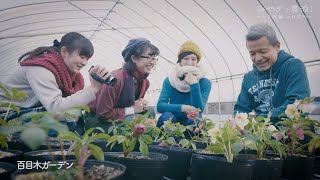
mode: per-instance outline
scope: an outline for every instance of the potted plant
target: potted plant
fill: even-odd
[[[315,121],[310,119],[308,115],[310,113],[315,109],[315,105],[312,102],[314,98],[306,98],[302,100],[296,100],[294,104],[288,104],[284,114],[281,116],[285,116],[277,124],[281,134],[281,141],[283,142],[287,155],[283,163],[283,170],[282,174],[283,178],[292,179],[312,179],[313,177],[314,157],[311,156],[311,154],[306,154],[306,151],[310,138],[305,135],[310,135],[312,138],[312,128],[315,122]]]
[[[193,150],[188,148],[192,147],[196,151],[196,146],[193,141],[185,138],[185,134],[187,131],[187,127],[178,123],[172,123],[170,118],[169,120],[165,121],[163,125],[158,129],[160,130],[159,137],[155,139],[155,142],[161,142],[157,145],[149,145],[150,151],[159,153],[164,154],[168,156],[168,160],[166,163],[166,171],[165,176],[172,179],[186,179],[188,174],[188,169],[189,171],[191,157]]]
[[[232,125],[229,121],[226,121],[221,128],[217,123],[214,128],[208,130],[209,141],[210,145],[205,149],[212,152],[211,155],[205,154],[192,154],[192,170],[191,179],[211,179],[213,174],[215,175],[214,179],[250,179],[252,171],[251,163],[244,161],[234,161],[234,157],[238,155],[240,151],[245,147],[243,141],[239,135],[236,127]],[[245,122],[239,122],[240,127],[244,127]]]
[[[148,144],[152,144],[153,140],[151,135],[158,136],[159,132],[158,128],[154,127],[155,123],[150,123],[150,119],[148,119],[148,113],[144,114],[146,115],[135,116],[132,121],[125,121],[122,126],[118,127],[114,126],[114,130],[112,135],[108,138],[108,142],[107,146],[113,147],[117,143],[122,144],[123,148],[123,152],[106,152],[105,155],[108,160],[118,162],[127,166],[127,169],[125,174],[125,178],[134,180],[139,179],[162,179],[164,174],[164,167],[168,157],[164,155],[156,153],[149,153]],[[132,152],[136,145],[139,144],[139,152]]]
[[[197,110],[188,112],[187,116],[189,119],[193,119],[195,123],[190,125],[186,126],[187,130],[187,134],[188,133],[191,140],[196,146],[197,149],[201,151],[202,150],[207,148],[209,144],[208,131],[208,130],[213,128],[214,126],[214,124],[212,120],[207,118],[199,118],[199,115],[200,109]]]
[[[71,164],[75,163],[76,164],[69,169],[66,165],[64,169],[56,169],[43,172],[39,172],[25,175],[17,175],[20,174],[24,174],[26,171],[19,171],[15,173],[16,179],[23,178],[23,176],[28,176],[34,178],[56,178],[69,179],[67,178],[75,179],[120,179],[123,174],[125,170],[125,166],[120,164],[106,161],[104,161],[104,155],[102,149],[98,146],[92,144],[95,140],[100,139],[105,139],[109,137],[108,135],[103,133],[95,134],[90,134],[95,130],[99,130],[103,132],[102,128],[89,128],[85,133],[82,138],[78,135],[70,131],[59,133],[58,139],[74,141],[65,155],[63,148],[57,156],[61,156],[61,158],[56,158],[55,160],[61,160]],[[43,157],[45,162],[51,159],[48,155]],[[91,155],[99,161],[88,160]],[[67,153],[68,161],[65,156]],[[72,160],[75,156],[76,161]],[[37,158],[33,158],[34,162]],[[57,161],[50,161],[55,162]]]
[[[279,140],[279,132],[276,128],[270,121],[271,113],[269,113],[267,118],[261,117],[255,118],[255,113],[253,112],[250,117],[245,113],[237,113],[233,120],[236,122],[241,121],[241,119],[248,119],[249,124],[245,125],[243,129],[240,129],[241,135],[245,143],[245,147],[255,151],[252,153],[240,156],[238,159],[247,161],[251,163],[253,168],[252,175],[252,179],[278,179],[281,177],[282,169],[282,157],[285,153],[283,145]],[[281,157],[274,156],[270,156],[270,154],[277,154]]]
[[[10,111],[11,109],[15,110],[12,112],[19,114],[20,111],[19,108],[12,103],[15,100],[22,100],[28,96],[25,92],[21,92],[15,89],[8,90],[2,85],[0,85],[0,89],[4,92],[5,92],[5,97],[6,97],[11,100],[11,101],[7,103],[5,102],[0,102],[0,108],[6,108],[7,110],[4,114],[4,116],[0,116],[0,126],[4,128],[15,125],[20,124],[22,123],[16,119],[10,120],[12,121],[7,121],[8,117],[12,116],[11,115]],[[17,160],[21,157],[22,153],[21,151],[8,149],[8,142],[12,139],[12,135],[4,134],[0,132],[0,148],[1,146],[0,153],[0,161],[4,162],[8,162],[14,164],[16,164],[16,160]]]
[[[308,145],[308,149],[309,153],[315,153],[314,167],[314,171],[315,177],[320,177],[320,158],[318,154],[317,155],[317,151],[319,151],[320,147],[320,122],[316,121],[314,121],[314,125],[315,131],[314,133],[304,133],[306,134],[311,138],[309,143]]]

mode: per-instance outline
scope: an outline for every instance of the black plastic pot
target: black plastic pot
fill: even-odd
[[[148,153],[148,159],[143,159],[118,157],[124,153],[120,152],[106,152],[105,155],[105,159],[109,161],[117,162],[123,164],[127,167],[125,174],[125,179],[128,180],[161,180],[163,177],[165,173],[165,164],[168,159],[168,156],[162,154],[156,153]],[[136,156],[142,156],[140,152],[132,152],[129,154]]]
[[[29,148],[29,147],[25,145],[19,137],[20,136],[15,135],[12,139],[12,140],[8,142],[8,146],[10,149],[17,150],[24,152],[28,152],[33,150]],[[52,149],[60,149],[60,145],[58,140],[49,140],[51,150]],[[38,150],[47,150],[48,148],[48,142],[44,142],[44,143],[40,145],[37,149]],[[63,147],[66,151],[70,146],[70,142],[68,141],[63,141]]]
[[[205,143],[199,142],[195,142],[196,148],[199,149],[206,149],[208,145]]]
[[[253,155],[248,154],[244,155],[245,154],[239,154],[236,158],[235,156],[234,162],[239,161],[245,161],[251,164],[252,166],[252,180],[276,180],[280,179],[282,172],[282,168],[283,160],[279,159],[272,159],[270,156],[270,159],[262,160],[252,160]]]
[[[16,170],[16,166],[10,163],[2,162],[0,162],[0,169],[4,169],[6,171],[1,173],[0,174],[0,178],[1,180],[5,180],[10,179],[10,174]]]
[[[50,161],[60,161],[62,160],[62,156],[60,155],[52,155],[52,159],[51,157],[48,153],[48,155],[38,155],[38,154],[46,152],[50,152],[47,150],[39,150],[37,151],[33,151],[27,152],[23,154],[23,160],[28,161],[33,161],[33,162],[37,161],[41,162]],[[75,156],[72,154],[65,155],[66,160],[70,160],[75,159]],[[51,150],[51,152],[59,151],[61,150]]]
[[[20,139],[14,139],[8,142],[8,147],[13,150],[18,150],[24,152],[32,151],[29,147],[24,144]]]
[[[282,178],[290,180],[312,180],[313,178],[314,158],[315,157],[303,157],[289,156],[285,158],[283,162],[282,174]]]
[[[168,156],[168,160],[166,163],[166,169],[165,176],[172,179],[177,180],[183,180],[187,179],[188,171],[190,166],[190,162],[192,154],[192,150],[183,148],[183,149],[175,147],[162,148],[157,145],[150,145],[149,147],[149,151],[158,153],[163,154]]]
[[[248,162],[240,161],[235,161],[232,163],[228,163],[225,158],[217,156],[211,155],[192,154],[192,162],[191,166],[192,170],[191,179],[194,180],[234,180],[234,179],[241,180],[246,180],[251,179],[252,169],[252,164]]]
[[[1,162],[5,162],[13,164],[17,164],[17,161],[21,160],[22,155],[23,153],[22,151],[7,149],[0,149],[2,151],[4,151],[9,152],[14,154],[14,156],[7,157],[3,158],[0,159]]]
[[[111,178],[113,180],[122,180],[123,178],[124,173],[126,169],[127,168],[123,165],[118,163],[108,161],[104,161],[88,160],[85,165],[86,168],[89,168],[94,165],[104,165],[110,167],[112,167],[121,171],[121,173],[115,177]],[[13,179],[18,175],[21,174],[26,174],[32,172],[37,172],[48,171],[44,169],[37,169],[39,170],[33,169],[18,169],[18,170],[14,172],[11,176],[12,180]],[[69,160],[68,163],[72,163],[71,162],[75,164],[75,160]]]
[[[320,176],[320,156],[315,156],[314,163],[314,174],[318,174],[316,175]]]

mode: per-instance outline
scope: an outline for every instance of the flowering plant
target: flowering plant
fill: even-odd
[[[223,153],[227,160],[227,162],[231,163],[233,162],[233,158],[238,155],[238,154],[244,147],[244,146],[242,139],[238,136],[238,131],[235,127],[234,129],[231,124],[230,124],[227,120],[221,129],[217,123],[214,128],[213,128],[208,131],[208,135],[210,138],[210,145],[205,149],[208,150],[215,152],[213,153],[219,154]]]
[[[165,147],[174,146],[184,148],[189,148],[191,145],[194,150],[195,150],[196,148],[195,144],[187,139],[185,139],[185,137],[184,133],[185,133],[187,129],[186,126],[182,125],[179,123],[172,123],[170,118],[169,120],[165,121],[163,125],[160,128],[160,136],[154,141],[158,142],[160,141],[162,142],[158,145],[161,147]]]
[[[137,142],[139,142],[139,149],[143,156],[147,156],[148,154],[148,148],[147,144],[151,144],[153,142],[153,138],[151,137],[155,137],[159,136],[160,130],[155,126],[156,124],[155,119],[152,119],[148,118],[149,113],[144,114],[146,115],[140,116],[135,116],[132,121],[127,121],[123,122],[123,125],[119,127],[115,126],[115,123],[109,130],[109,132],[113,132],[113,135],[108,138],[108,142],[107,146],[113,147],[116,143],[121,144],[123,145],[124,157],[127,157],[134,148],[135,147]]]
[[[214,126],[214,124],[212,120],[207,118],[199,118],[198,121],[199,121],[198,123],[186,126],[186,128],[190,131],[186,131],[188,132],[190,136],[192,141],[195,143],[202,143],[208,146],[210,140],[209,139],[208,130],[212,129]]]
[[[311,128],[315,123],[315,121],[309,118],[308,114],[315,110],[316,106],[312,104],[313,98],[306,98],[302,100],[296,100],[294,104],[288,104],[285,113],[286,117],[277,123],[278,127],[279,125],[280,132],[282,136],[281,140],[283,141],[288,154],[292,155],[298,154],[309,144],[301,142],[304,140],[306,134],[310,135],[311,137],[315,134],[311,132]]]
[[[237,116],[242,116],[246,119],[247,125],[243,126],[242,125],[243,131],[241,132],[245,142],[245,147],[252,149],[257,151],[257,154],[256,159],[261,160],[265,155],[266,150],[270,149],[271,148],[272,149],[280,155],[281,158],[285,152],[283,146],[283,144],[279,141],[281,136],[280,132],[278,131],[274,125],[270,122],[271,112],[269,113],[267,118],[262,117],[260,116],[256,118],[255,117],[255,112],[250,112],[248,118],[248,115],[244,113],[237,114],[235,119],[237,123]]]

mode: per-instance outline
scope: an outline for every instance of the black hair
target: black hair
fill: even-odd
[[[149,42],[146,42],[137,48],[135,52],[134,51],[133,56],[138,57],[140,57],[146,49],[150,48],[151,52],[147,55],[152,56],[158,56],[160,54],[160,50],[155,46]],[[131,59],[125,63],[123,67],[125,69],[126,69],[129,74],[131,74],[135,71],[136,67],[136,65]]]
[[[195,54],[194,53],[190,51],[185,51],[187,52],[184,52],[180,54],[179,54],[177,63],[180,63],[183,58],[191,54]]]
[[[45,47],[39,47],[32,51],[26,53],[19,57],[19,58],[18,62],[40,56],[42,54],[46,53],[50,51],[55,51],[59,53],[61,52],[61,48],[64,46],[69,53],[72,53],[77,50],[80,56],[84,56],[88,58],[92,57],[94,52],[94,48],[90,40],[86,38],[82,35],[76,32],[69,32],[62,37],[60,43],[57,39],[53,41],[53,46]],[[24,57],[28,56],[27,57],[27,58]]]

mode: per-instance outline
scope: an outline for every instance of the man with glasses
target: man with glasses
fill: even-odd
[[[122,121],[127,120],[132,120],[135,114],[144,114],[149,110],[150,112],[149,116],[155,116],[155,113],[150,111],[148,105],[148,101],[143,98],[149,86],[149,81],[147,78],[152,70],[155,66],[158,59],[156,57],[160,53],[159,49],[148,40],[144,38],[134,38],[136,39],[131,39],[125,48],[122,52],[122,55],[125,62],[124,66],[122,68],[115,70],[111,73],[118,80],[114,87],[105,85],[102,88],[97,94],[96,100],[92,101],[89,105],[91,113],[86,116],[86,128],[95,127],[103,127],[106,131],[111,125],[111,120],[118,120]]]

